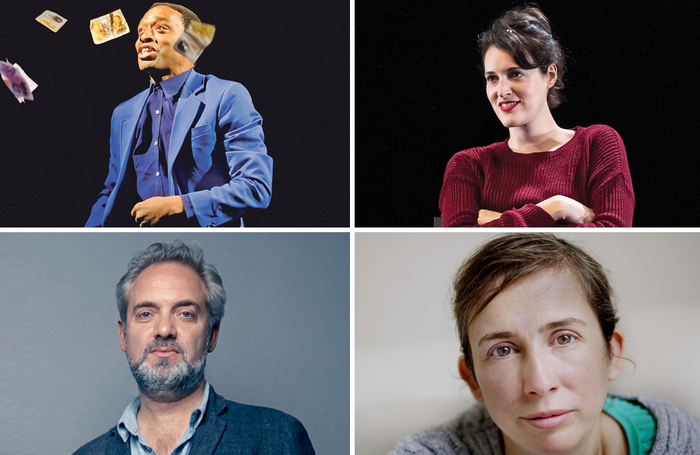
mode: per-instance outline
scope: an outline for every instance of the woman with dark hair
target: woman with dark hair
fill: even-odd
[[[449,162],[446,169],[440,199],[443,226],[528,227],[570,226],[616,226],[631,227],[635,199],[624,145],[616,131],[604,124],[564,129],[557,125],[550,110],[561,105],[565,63],[564,52],[552,32],[548,19],[537,7],[526,6],[512,9],[495,21],[487,31],[479,35],[487,97],[500,121],[509,129],[509,139],[484,147],[478,147],[458,152]]]
[[[608,394],[608,383],[620,375],[625,347],[625,337],[619,326],[609,281],[601,265],[575,245],[547,234],[512,234],[487,242],[465,261],[455,277],[453,307],[463,355],[458,359],[459,372],[478,404],[454,420],[436,429],[410,436],[399,443],[392,455],[461,455],[566,454],[588,455],[609,454],[693,455],[700,453],[700,426],[689,416],[666,400],[651,397]]]

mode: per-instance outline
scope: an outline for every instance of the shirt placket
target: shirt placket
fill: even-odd
[[[156,97],[154,105],[155,109],[152,113],[154,131],[153,132],[154,144],[157,148],[157,167],[156,176],[160,192],[164,195],[168,194],[167,189],[165,186],[166,168],[163,164],[162,156],[163,156],[164,145],[162,142],[162,136],[161,132],[164,98],[164,93],[162,89],[159,85],[156,85],[154,93]]]

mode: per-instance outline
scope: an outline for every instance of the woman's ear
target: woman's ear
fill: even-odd
[[[469,387],[474,398],[479,402],[484,402],[483,396],[480,389],[475,376],[472,370],[467,366],[465,357],[463,354],[459,359],[458,364],[459,372],[461,377]]]
[[[609,344],[610,348],[609,369],[608,376],[610,381],[617,379],[621,372],[621,368],[625,347],[624,334],[620,328],[616,327],[613,333]]]
[[[557,64],[553,63],[551,64],[550,64],[545,75],[547,80],[547,89],[552,88],[555,84],[557,80],[558,73],[558,69]]]

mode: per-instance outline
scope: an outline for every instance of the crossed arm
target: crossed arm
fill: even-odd
[[[448,162],[440,198],[440,208],[443,219],[443,226],[472,227],[548,227],[560,224],[583,227],[631,227],[635,200],[624,147],[618,134],[609,128],[591,140],[590,150],[580,157],[571,155],[572,162],[560,164],[558,168],[573,169],[571,173],[556,171],[550,179],[559,179],[549,186],[553,190],[547,195],[547,189],[539,185],[547,185],[548,179],[541,174],[534,177],[531,181],[523,180],[521,187],[517,182],[509,187],[508,172],[500,161],[485,155],[482,149],[471,149],[457,154]],[[488,191],[493,204],[505,210],[485,205],[484,191]],[[534,168],[532,172],[547,172],[541,168]]]
[[[569,223],[576,224],[587,224],[592,222],[595,218],[595,213],[590,208],[571,198],[561,195],[556,195],[542,201],[536,205],[544,210],[556,221],[562,220]],[[482,226],[488,223],[501,218],[502,213],[486,209],[479,209],[477,223]]]

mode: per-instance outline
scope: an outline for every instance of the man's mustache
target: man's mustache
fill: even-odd
[[[161,349],[165,348],[170,349],[174,349],[183,355],[183,359],[186,359],[186,350],[180,343],[175,340],[171,338],[164,339],[160,338],[153,341],[146,345],[142,352],[142,360],[144,360],[148,353],[152,352],[157,349]]]

